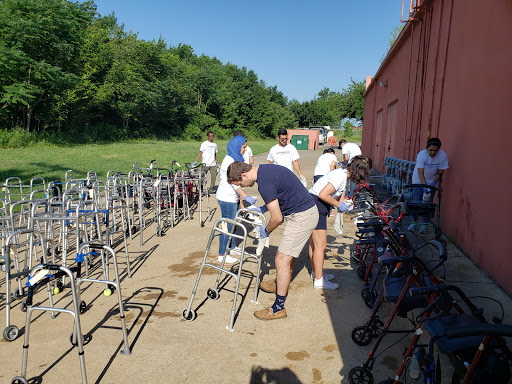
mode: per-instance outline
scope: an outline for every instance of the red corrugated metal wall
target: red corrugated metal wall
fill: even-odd
[[[424,148],[428,137],[439,137],[449,158],[450,168],[444,176],[441,224],[444,232],[470,257],[511,294],[512,292],[512,264],[509,260],[511,254],[506,241],[512,230],[511,176],[512,154],[512,130],[509,113],[512,108],[512,79],[509,72],[512,68],[512,51],[509,40],[512,36],[512,2],[508,0],[474,0],[470,2],[463,0],[433,0],[424,2],[415,15],[415,20],[408,23],[366,91],[362,153],[372,157],[378,170],[383,173],[383,157],[390,156],[414,161],[417,153]]]

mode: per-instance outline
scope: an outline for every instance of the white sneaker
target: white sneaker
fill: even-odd
[[[318,280],[316,278],[314,281],[314,288],[317,289],[332,290],[340,288],[338,287],[340,286],[336,283],[331,282],[323,278],[322,278]]]
[[[239,257],[242,253],[242,249],[240,247],[236,247],[229,250],[229,252],[230,255],[239,255]]]
[[[330,274],[324,271],[323,272],[323,278],[329,281],[334,279],[336,277],[332,274]],[[315,278],[315,274],[314,270],[311,274],[311,279],[314,280]]]
[[[237,262],[239,260],[236,258],[232,257],[228,255],[224,256],[223,255],[219,255],[218,258],[218,262],[221,263],[225,257],[225,264],[232,264]]]
[[[414,231],[415,229],[415,224],[413,223],[409,225],[407,229],[409,231]]]

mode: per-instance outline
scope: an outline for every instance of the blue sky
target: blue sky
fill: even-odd
[[[254,71],[269,86],[276,86],[289,100],[295,99],[301,102],[312,100],[320,90],[326,87],[333,91],[341,91],[350,84],[350,77],[359,82],[369,75],[374,75],[387,51],[392,31],[400,24],[401,0],[262,0],[254,1],[232,0],[167,0],[95,0],[99,13],[103,15],[115,13],[119,24],[124,24],[126,32],[131,30],[144,40],[155,40],[162,36],[169,45],[176,46],[181,43],[191,45],[197,55],[204,54]]]

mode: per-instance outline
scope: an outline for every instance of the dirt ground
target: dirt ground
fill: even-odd
[[[235,287],[234,278],[222,275],[218,300],[207,299],[207,289],[214,286],[217,273],[213,268],[205,268],[192,307],[198,315],[194,321],[185,321],[181,315],[189,302],[213,224],[221,215],[214,197],[210,201],[213,218],[200,227],[198,211],[193,217],[165,230],[162,237],[155,236],[155,223],[144,231],[144,245],[140,247],[138,235],[129,242],[129,255],[133,277],[127,277],[123,251],[118,253],[122,280],[121,288],[127,323],[130,355],[119,354],[124,350],[117,296],[104,297],[102,284],[84,284],[81,297],[87,304],[87,310],[80,318],[87,343],[84,348],[88,383],[347,383],[349,370],[365,361],[371,346],[357,346],[351,339],[352,328],[364,324],[370,313],[359,295],[363,285],[355,272],[357,265],[349,258],[356,228],[349,217],[345,217],[344,234],[338,235],[332,228],[334,218],[329,218],[328,241],[325,268],[341,286],[337,291],[315,290],[309,276],[309,261],[306,247],[297,263],[286,303],[288,319],[264,322],[256,319],[252,313],[273,304],[274,295],[260,292],[257,303],[253,303],[256,263],[244,263],[233,331],[226,329],[230,319]],[[69,339],[73,323],[71,316],[60,314],[53,320],[47,312],[33,314],[30,332],[27,377],[31,383],[81,383],[78,349],[71,346]],[[500,301],[505,309],[505,322],[511,323],[511,299],[464,256],[453,244],[449,244],[449,259],[445,270],[447,281],[455,283],[471,295],[488,296]],[[13,377],[20,374],[25,318],[18,299],[14,304],[11,322],[21,329],[21,336],[12,342],[0,341],[0,383],[9,383]],[[372,371],[377,383],[394,375],[402,359],[401,355],[410,338],[388,336],[384,342]],[[275,274],[273,258],[282,232],[282,226],[270,236],[270,248],[264,251],[262,273],[264,279]],[[317,157],[322,153],[318,151],[300,151],[300,163],[304,174],[310,181]],[[487,319],[500,313],[497,303],[482,299],[477,305],[484,307]],[[70,289],[54,296],[56,306],[70,307]],[[215,265],[218,243],[215,239],[208,261]],[[266,163],[266,154],[256,156],[256,164]],[[5,319],[5,302],[2,298],[0,316]],[[37,302],[44,302],[45,292],[36,294]],[[249,194],[257,196],[257,187],[247,189]],[[249,240],[248,251],[254,251],[255,243]],[[387,305],[382,313],[389,313],[391,306]],[[422,241],[411,234],[412,242]],[[6,283],[2,279],[0,285],[3,292]],[[372,179],[377,184],[379,177]]]

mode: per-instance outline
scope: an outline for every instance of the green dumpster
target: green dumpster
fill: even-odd
[[[307,150],[308,148],[309,140],[309,136],[307,135],[293,135],[291,139],[291,144],[296,147],[297,150]]]

